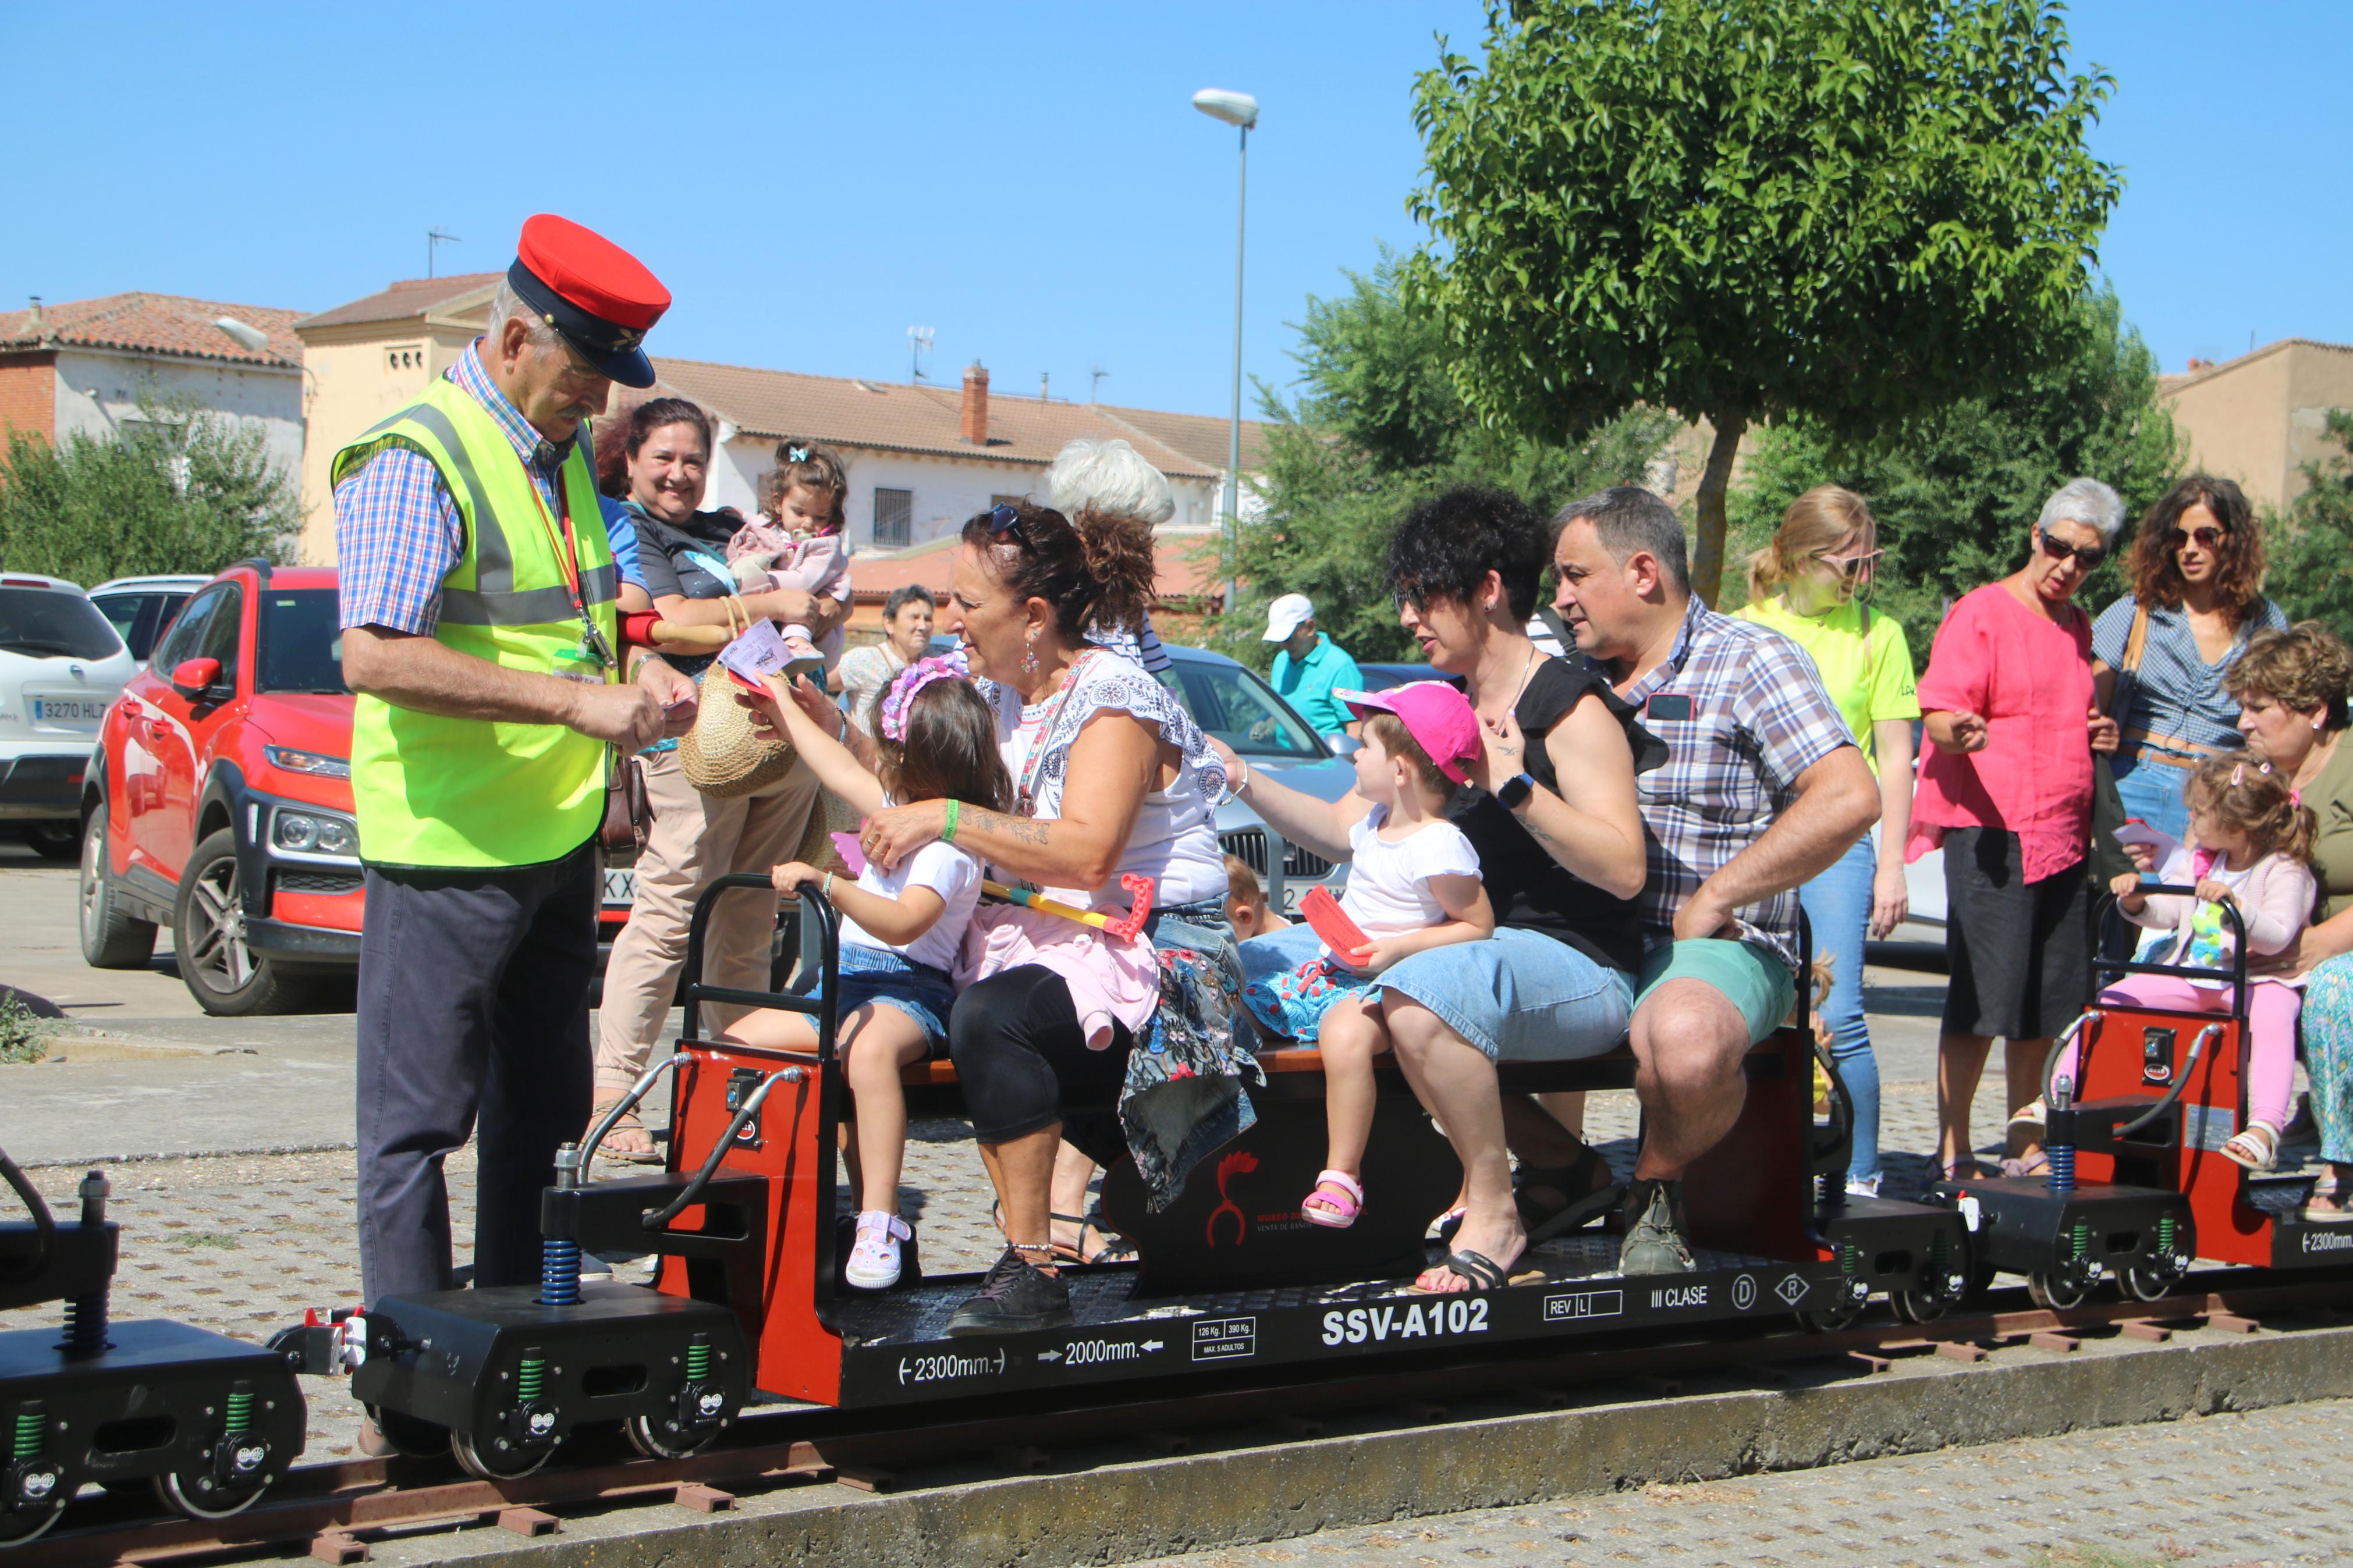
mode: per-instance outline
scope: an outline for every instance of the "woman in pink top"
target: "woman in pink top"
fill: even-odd
[[[1982,1175],[1971,1153],[1970,1108],[1994,1035],[2006,1037],[2009,1108],[2015,1112],[2034,1100],[2050,1044],[2088,1000],[2089,949],[2086,848],[2093,792],[2092,752],[2115,751],[2117,728],[2094,704],[2089,617],[2069,601],[2110,548],[2124,518],[2120,499],[2098,480],[2075,479],[2050,497],[2031,531],[2032,548],[2021,570],[1961,597],[1940,627],[1917,692],[1930,749],[1918,773],[1907,860],[1942,844],[1947,891],[1947,936],[1950,976],[1943,1016],[1938,1079],[1941,1174]],[[2030,1138],[2004,1170],[2023,1175],[2042,1170],[2040,1141]]]

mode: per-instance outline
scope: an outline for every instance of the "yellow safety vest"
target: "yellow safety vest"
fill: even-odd
[[[351,764],[361,856],[374,865],[445,868],[520,867],[558,859],[586,842],[601,822],[607,748],[601,742],[560,725],[489,721],[423,713],[362,694],[356,700]],[[388,446],[408,447],[433,461],[464,519],[466,551],[444,580],[436,637],[443,645],[510,668],[543,673],[608,674],[582,658],[583,631],[543,503],[507,433],[470,394],[444,377],[416,402],[335,454],[330,483],[339,483]],[[617,578],[584,436],[561,466],[560,479],[577,541],[583,597],[607,646],[617,648]]]

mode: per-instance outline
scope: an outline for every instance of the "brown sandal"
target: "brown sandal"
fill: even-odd
[[[635,1110],[631,1110],[617,1118],[596,1151],[597,1157],[621,1163],[646,1164],[661,1164],[664,1157],[654,1146],[652,1137]],[[615,1147],[612,1141],[615,1135],[632,1133],[644,1142],[644,1148],[636,1150]],[[593,1108],[589,1124],[592,1128],[603,1121],[618,1102],[615,1101]]]

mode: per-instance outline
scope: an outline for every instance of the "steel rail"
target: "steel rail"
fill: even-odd
[[[1034,1399],[1017,1415],[981,1412],[981,1401],[861,1413],[811,1406],[744,1413],[722,1445],[682,1459],[597,1460],[595,1438],[585,1443],[590,1462],[496,1482],[449,1477],[438,1459],[353,1459],[295,1467],[248,1511],[222,1520],[193,1520],[158,1511],[65,1530],[0,1553],[4,1568],[82,1568],[109,1563],[149,1564],[257,1547],[309,1544],[313,1557],[339,1563],[366,1559],[359,1532],[437,1523],[499,1525],[527,1536],[556,1528],[557,1517],[543,1510],[637,1500],[711,1511],[733,1501],[723,1489],[837,1480],[871,1490],[889,1488],[898,1468],[975,1456],[1039,1454],[1048,1447],[1147,1435],[1166,1452],[1185,1431],[1274,1422],[1287,1436],[1312,1436],[1313,1416],[1401,1405],[1418,1425],[1443,1424],[1446,1401],[1509,1393],[1553,1403],[1573,1388],[1630,1383],[1672,1395],[1673,1374],[1852,1358],[1858,1376],[1895,1354],[2129,1324],[2216,1323],[2248,1327],[2258,1314],[2353,1305],[2353,1277],[2279,1284],[2276,1276],[2222,1285],[2216,1272],[2205,1277],[2219,1287],[2159,1300],[2100,1302],[2063,1310],[2030,1307],[1974,1313],[1926,1324],[1875,1322],[1822,1333],[1788,1327],[1746,1335],[1620,1337],[1535,1355],[1507,1352],[1366,1373],[1355,1366],[1318,1379],[1286,1378],[1282,1371],[1203,1391],[1170,1393],[1164,1378],[1145,1396],[1108,1400],[1076,1390],[1069,1405],[1043,1408]],[[135,1508],[128,1498],[89,1501],[102,1511]]]

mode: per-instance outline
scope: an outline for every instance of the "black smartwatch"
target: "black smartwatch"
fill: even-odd
[[[1536,782],[1530,773],[1523,772],[1507,781],[1494,792],[1494,798],[1508,810],[1517,810],[1530,796],[1536,786]]]

